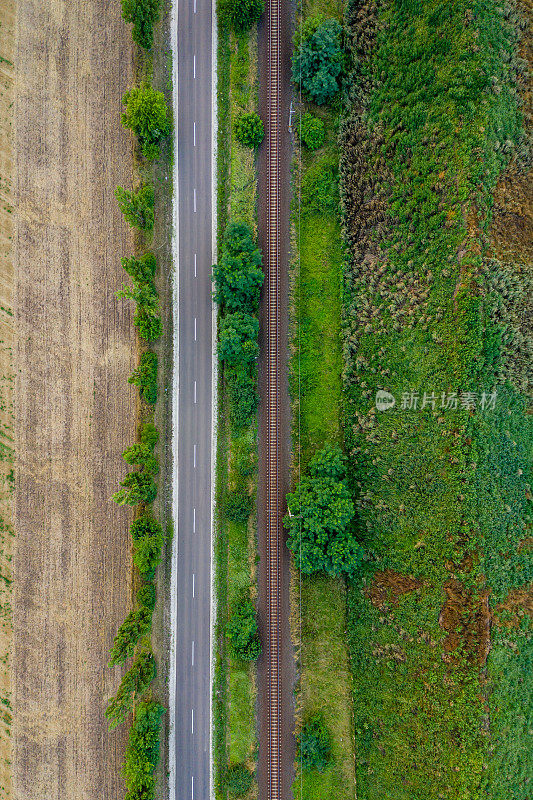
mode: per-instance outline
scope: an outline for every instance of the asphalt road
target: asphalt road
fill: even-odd
[[[177,454],[175,497],[175,529],[177,556],[177,593],[175,633],[175,800],[208,800],[210,795],[211,621],[211,540],[212,518],[211,493],[212,435],[212,240],[212,0],[175,0],[177,12],[177,131],[176,147],[178,186],[177,214],[179,286],[179,302],[175,311],[175,363],[177,371],[177,425],[174,429],[174,450]]]

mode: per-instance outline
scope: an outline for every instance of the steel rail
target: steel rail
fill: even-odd
[[[279,139],[280,95],[280,0],[269,0],[268,15],[267,167],[268,173],[267,210],[267,361],[267,580],[268,612],[267,626],[268,636],[268,800],[281,800],[280,721],[281,701],[280,646],[280,552],[281,540],[279,478],[279,271],[280,169]]]

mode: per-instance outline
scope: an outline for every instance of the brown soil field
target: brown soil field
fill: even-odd
[[[126,382],[135,364],[135,339],[131,304],[115,298],[114,293],[124,280],[119,258],[132,252],[132,238],[112,195],[117,184],[130,186],[132,173],[131,138],[120,126],[121,96],[133,79],[131,28],[122,22],[120,3],[107,0],[31,0],[18,6],[15,62],[17,71],[15,114],[16,182],[15,316],[17,325],[15,395],[17,473],[15,486],[14,645],[13,795],[19,800],[113,800],[125,796],[120,771],[126,733],[123,727],[110,734],[103,716],[106,702],[118,686],[120,672],[107,667],[113,635],[131,606],[130,513],[109,500],[127,470],[120,453],[135,438],[136,390]]]
[[[13,150],[12,131],[13,125],[15,4],[14,0],[4,0],[0,5],[0,800],[10,800],[12,796],[11,753],[11,704],[12,603],[11,562],[13,550],[12,507],[13,472],[13,373],[12,352],[14,337],[13,312],[13,262],[12,258],[13,222],[12,194],[13,182]]]

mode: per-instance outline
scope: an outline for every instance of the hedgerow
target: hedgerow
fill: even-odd
[[[139,391],[142,398],[151,405],[155,404],[157,400],[157,373],[158,363],[157,354],[150,351],[141,355],[139,367],[137,367],[127,381],[139,387]]]
[[[236,658],[246,661],[253,661],[257,659],[261,652],[261,648],[256,617],[255,609],[252,602],[248,600],[242,600],[233,611],[228,623],[226,632],[231,651]]]
[[[154,206],[155,196],[152,184],[143,184],[136,190],[127,190],[120,186],[116,188],[115,195],[120,209],[130,226],[150,232],[154,225]]]
[[[160,142],[171,133],[170,113],[163,93],[153,88],[148,82],[144,81],[140,86],[131,88],[123,97],[123,103],[126,107],[126,111],[122,115],[122,124],[133,131],[138,138],[143,155],[150,160],[160,157]]]
[[[124,722],[128,714],[132,712],[135,699],[142,696],[155,677],[156,671],[155,659],[151,650],[147,649],[137,654],[130,669],[126,672],[114,697],[110,699],[105,714],[109,722],[109,728],[113,729]]]
[[[151,50],[153,43],[153,26],[159,20],[160,12],[161,0],[122,0],[122,14],[124,19],[128,22],[133,23],[132,36],[133,40],[141,47],[147,50]]]
[[[123,773],[127,788],[126,800],[153,800],[155,793],[155,785],[154,772],[159,761],[161,720],[166,711],[164,707],[156,701],[149,701],[138,705],[136,709],[133,724],[130,730],[125,755],[125,761],[123,767]]]

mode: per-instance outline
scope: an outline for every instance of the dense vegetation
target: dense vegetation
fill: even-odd
[[[264,128],[263,123],[259,116],[254,112],[247,114],[243,114],[236,119],[235,124],[235,134],[238,141],[244,145],[253,148],[257,147],[262,141],[264,137]]]
[[[127,789],[125,800],[152,800],[155,795],[155,780],[153,774],[158,763],[160,748],[159,744],[161,721],[166,709],[156,701],[148,701],[137,706],[126,749],[123,771]]]
[[[351,252],[344,283],[344,354],[345,436],[351,459],[349,477],[357,508],[357,533],[369,557],[361,574],[351,587],[348,625],[354,681],[358,797],[362,799],[512,798],[523,800],[530,794],[531,769],[519,762],[526,747],[526,719],[531,719],[531,695],[522,691],[532,644],[528,625],[513,599],[532,579],[526,512],[531,418],[524,415],[524,373],[519,376],[524,344],[512,306],[516,299],[495,272],[513,272],[513,265],[496,265],[487,259],[493,189],[520,139],[521,122],[515,86],[521,66],[516,57],[519,22],[512,6],[488,1],[390,0],[379,5],[351,3],[347,22],[354,67],[349,84],[349,106],[342,130],[343,156],[341,168],[345,236]],[[491,624],[491,613],[501,605],[509,608],[509,624]],[[377,392],[387,392],[396,402],[383,411],[376,404]],[[514,372],[506,362],[522,347]]]
[[[261,652],[261,644],[259,638],[258,629],[254,606],[249,600],[243,600],[235,608],[229,621],[227,628],[227,634],[233,654],[238,658],[247,661],[252,661],[257,659]]]
[[[123,100],[126,110],[122,115],[122,124],[131,130],[138,138],[142,154],[149,160],[157,159],[161,155],[160,142],[171,133],[170,113],[163,93],[153,88],[150,83],[145,81],[139,86],[133,87],[124,95]]]
[[[301,479],[294,493],[289,495],[287,499],[289,513],[284,522],[289,531],[287,545],[294,555],[296,564],[304,574],[311,574],[320,570],[337,577],[343,573],[354,575],[362,559],[361,547],[355,539],[352,524],[355,510],[345,478],[345,459],[339,446],[326,446],[314,456],[309,465],[308,474]]]
[[[264,0],[219,0],[217,9],[219,18],[223,23],[228,25],[236,34],[243,34],[250,30],[258,21],[264,10]]]
[[[144,231],[152,231],[154,223],[154,192],[152,184],[143,184],[136,190],[127,190],[120,186],[116,188],[115,195],[120,209],[130,226],[137,228]]]
[[[161,0],[122,0],[122,8],[123,18],[128,22],[133,23],[132,36],[133,40],[141,47],[147,50],[151,50],[153,43],[153,26],[159,19]]]
[[[316,770],[321,773],[327,768],[331,753],[331,744],[328,732],[321,717],[315,716],[304,723],[299,737],[298,746],[298,755],[302,768],[308,770]]]
[[[311,100],[319,105],[323,105],[328,102],[336,95],[340,88],[339,81],[343,66],[343,54],[341,44],[341,26],[337,19],[324,19],[320,16],[307,18],[296,38],[292,62],[292,72],[293,80]]]

